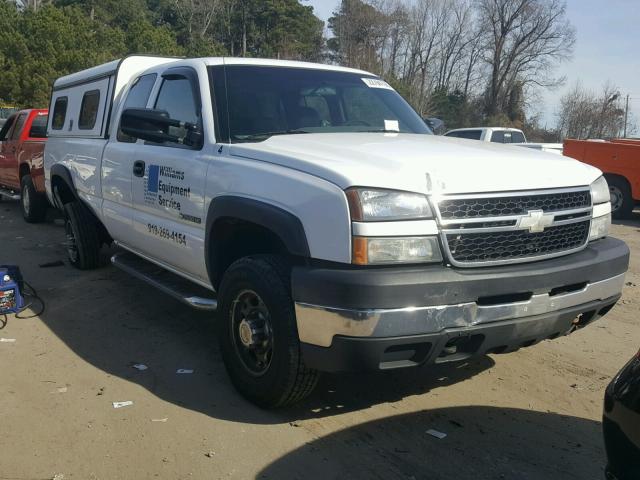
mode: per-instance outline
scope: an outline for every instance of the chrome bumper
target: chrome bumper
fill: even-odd
[[[474,302],[456,304],[392,309],[343,309],[297,302],[295,306],[299,338],[301,342],[323,347],[330,347],[335,335],[354,337],[392,337],[436,333],[449,328],[468,327],[500,321],[530,317],[554,312],[600,300],[604,300],[620,295],[624,282],[624,273],[610,278],[589,284],[580,290],[552,296],[548,293],[534,294],[526,301],[494,305],[480,305]]]

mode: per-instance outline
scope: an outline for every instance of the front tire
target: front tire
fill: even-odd
[[[300,401],[311,393],[318,381],[318,372],[306,367],[301,354],[294,309],[290,291],[290,269],[283,258],[275,255],[260,255],[240,259],[231,265],[224,275],[220,288],[220,323],[219,342],[225,366],[232,382],[240,393],[255,404],[268,408],[283,407]]]
[[[44,196],[36,191],[31,175],[24,175],[21,180],[21,207],[24,220],[29,223],[39,223],[45,220],[47,208],[47,201]]]
[[[92,215],[88,211],[86,206],[78,201],[74,201],[64,205],[66,216],[65,228],[67,253],[69,262],[75,267],[82,270],[88,270],[100,267],[100,254],[101,244],[99,227]]]

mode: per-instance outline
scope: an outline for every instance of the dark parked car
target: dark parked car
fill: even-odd
[[[606,390],[604,407],[603,426],[605,445],[608,461],[606,472],[608,479],[625,480],[640,480],[640,351],[636,356],[622,369],[609,385]]]

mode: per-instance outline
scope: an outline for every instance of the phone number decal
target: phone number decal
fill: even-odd
[[[148,232],[160,238],[170,240],[174,242],[179,245],[186,245],[186,235],[182,233],[176,232],[163,227],[158,226],[153,224],[147,224]]]

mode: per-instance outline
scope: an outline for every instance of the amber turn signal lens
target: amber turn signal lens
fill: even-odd
[[[355,236],[357,237],[353,237],[353,248],[352,263],[360,265],[368,265],[368,242],[366,237],[359,237]]]

